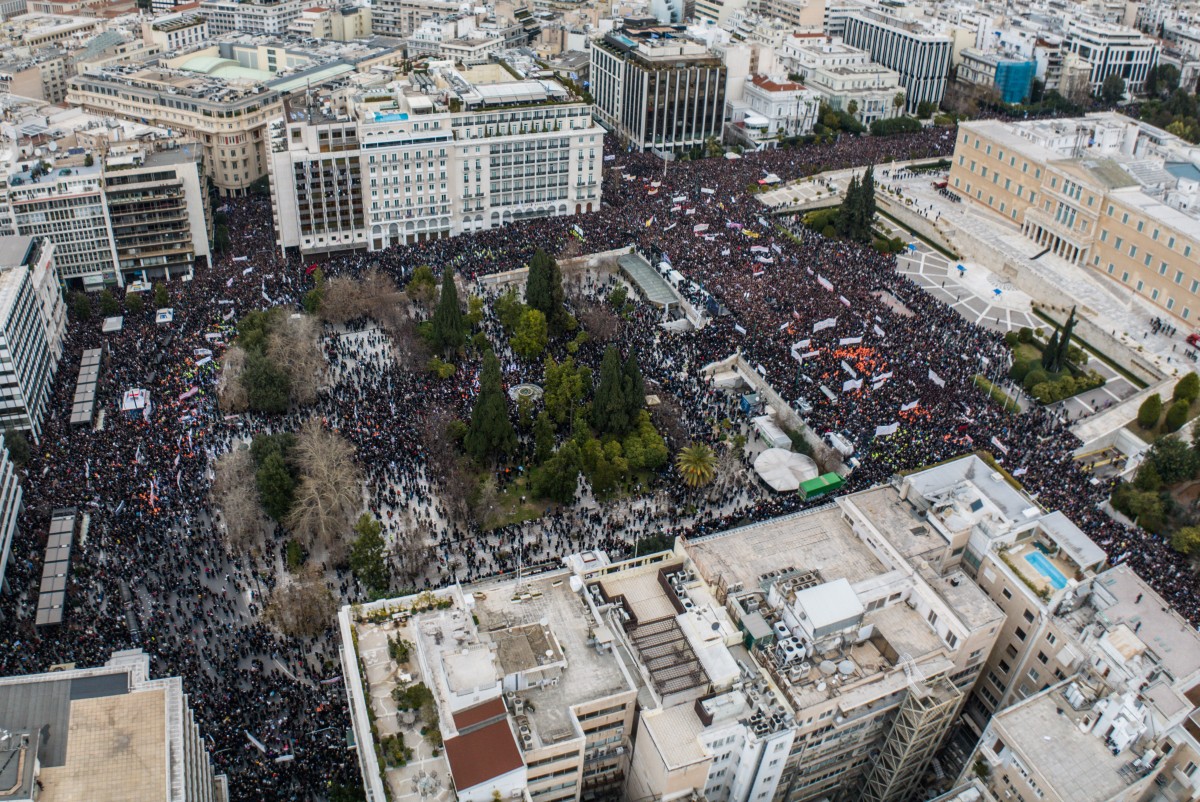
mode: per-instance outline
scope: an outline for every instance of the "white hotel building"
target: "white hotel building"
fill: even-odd
[[[302,254],[355,249],[379,250],[395,244],[421,242],[537,217],[587,213],[600,208],[603,130],[592,121],[590,107],[554,80],[514,80],[477,85],[469,79],[479,69],[494,80],[501,66],[488,65],[461,72],[445,64],[423,74],[414,74],[383,89],[335,92],[286,104],[284,117],[269,126],[271,149],[269,168],[280,251],[296,247]]]

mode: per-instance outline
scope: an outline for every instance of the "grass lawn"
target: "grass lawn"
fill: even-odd
[[[500,508],[491,523],[486,529],[490,530],[512,524],[540,518],[548,507],[545,503],[531,497],[527,488],[528,479],[524,476],[509,484],[498,496],[498,504]],[[523,495],[526,501],[521,501]]]
[[[993,402],[1010,412],[1017,414],[1021,414],[1021,409],[1018,403],[1013,399],[1011,395],[1006,394],[1002,389],[996,386],[981,374],[977,374],[974,378],[974,383],[988,393]]]
[[[1014,362],[1019,361],[1037,361],[1039,364],[1042,356],[1042,350],[1030,343],[1020,343],[1019,341],[1013,351]]]

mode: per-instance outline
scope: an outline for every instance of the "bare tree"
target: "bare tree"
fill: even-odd
[[[287,636],[307,638],[316,637],[332,626],[337,609],[337,602],[317,570],[307,567],[291,582],[275,588],[265,610],[266,619]]]
[[[401,369],[413,372],[422,372],[427,370],[427,364],[432,354],[428,345],[418,332],[416,322],[410,317],[406,317],[389,330],[392,340],[396,365]]]
[[[658,430],[668,442],[672,449],[678,449],[690,442],[691,437],[683,421],[686,420],[681,404],[673,395],[656,387],[653,392],[658,395],[660,403],[650,408],[652,421]]]
[[[621,322],[615,313],[605,305],[590,299],[583,299],[578,303],[579,320],[592,339],[605,344],[614,340],[621,326]]]
[[[457,461],[456,456],[458,449],[450,434],[450,426],[458,419],[448,410],[441,406],[429,409],[421,421],[420,436],[426,457],[430,479],[440,480],[448,476]]]
[[[316,400],[317,390],[324,380],[327,362],[319,344],[317,319],[307,314],[293,314],[283,318],[273,329],[268,338],[266,352],[268,357],[288,374],[291,380],[292,402],[303,405],[309,404]]]
[[[245,411],[248,407],[248,395],[240,379],[246,365],[246,352],[239,345],[231,345],[220,358],[221,368],[217,388],[219,404],[222,410],[231,413],[239,413]]]
[[[314,418],[305,423],[298,436],[292,455],[299,472],[300,479],[296,488],[294,505],[285,522],[311,549],[315,546],[323,547],[337,560],[343,553],[353,520],[363,506],[362,475],[355,463],[353,446],[339,435],[326,429]]]
[[[258,545],[263,531],[264,518],[255,485],[254,465],[248,449],[237,449],[223,455],[216,462],[210,495],[213,506],[219,508],[224,525],[224,535],[229,548],[236,553],[244,553]]]
[[[419,530],[407,529],[398,534],[392,545],[392,553],[393,575],[401,587],[414,587],[419,579],[424,576],[431,562],[435,560],[434,550],[422,538]]]
[[[368,297],[363,283],[347,276],[340,276],[332,279],[326,283],[320,307],[320,318],[326,322],[338,325],[364,315],[368,302]]]

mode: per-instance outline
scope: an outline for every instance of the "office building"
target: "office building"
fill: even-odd
[[[514,80],[500,64],[490,64],[462,70],[447,66],[413,74],[382,89],[300,94],[288,99],[284,116],[271,124],[270,182],[280,248],[309,253],[354,249],[380,250],[394,244],[419,242],[496,227],[528,218],[588,213],[599,207],[603,130],[593,123],[589,106],[553,80]]]
[[[6,800],[17,802],[75,802],[79,800],[143,800],[147,802],[227,802],[230,793],[225,775],[214,774],[206,746],[179,678],[150,679],[150,656],[139,650],[115,652],[104,666],[89,668],[66,667],[46,673],[0,678],[0,783]]]
[[[40,439],[41,426],[49,404],[53,377],[62,353],[65,311],[54,262],[55,246],[47,240],[25,236],[0,237],[0,349],[6,356],[0,364],[0,429],[15,429],[29,432],[33,441]]]
[[[22,512],[23,491],[16,473],[17,469],[11,458],[7,448],[0,448],[0,593],[9,593],[11,588],[6,575],[7,570],[15,561],[12,549],[13,540],[17,532],[18,524],[18,515]],[[4,241],[0,238],[0,250]]]
[[[1021,227],[1021,231],[1037,244],[1072,263],[1085,266],[1144,299],[1162,313],[1190,322],[1200,309],[1200,165],[1193,146],[1160,129],[1117,114],[1101,113],[1073,119],[1017,122],[982,121],[962,124],[952,161],[949,185],[957,194]]]
[[[367,6],[351,6],[331,7],[315,6],[304,10],[289,26],[289,34],[305,38],[327,39],[344,42],[368,38],[373,34],[372,8]]]
[[[185,52],[201,46],[209,40],[210,32],[207,19],[204,15],[192,12],[184,12],[175,14],[162,15],[142,23],[142,38],[147,44],[158,48],[159,52],[167,54],[175,54]]]
[[[1127,93],[1131,96],[1142,93],[1148,72],[1158,64],[1159,44],[1156,40],[1132,28],[1073,17],[1067,21],[1064,44],[1068,50],[1078,56],[1089,67],[1089,86],[1093,95],[1098,94],[1107,78],[1115,74],[1123,79]]]
[[[846,44],[867,51],[872,61],[897,72],[905,95],[905,111],[915,113],[920,102],[928,102],[936,106],[940,103],[945,92],[950,70],[952,54],[952,39],[944,33],[928,24],[899,17],[881,10],[865,9],[852,12],[846,19],[843,37]]]
[[[63,50],[50,46],[39,50],[36,54],[28,57],[12,57],[0,61],[0,91],[29,98],[44,100],[50,103],[61,103],[66,96],[66,79],[68,75],[68,54]]]
[[[596,119],[621,139],[642,150],[679,151],[702,147],[709,138],[720,139],[725,111],[727,68],[704,44],[688,36],[682,26],[664,26],[653,20],[625,20],[624,27],[593,42],[590,72]]]
[[[303,7],[301,0],[259,0],[243,2],[236,0],[200,0],[200,12],[207,20],[210,35],[217,37],[238,33],[257,35],[282,35],[287,32],[289,26],[300,14]]]

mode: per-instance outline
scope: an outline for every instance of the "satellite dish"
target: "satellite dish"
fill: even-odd
[[[718,632],[720,629],[720,623],[715,621],[711,623],[711,627],[714,632]]]
[[[47,149],[52,153],[58,151],[58,146],[57,142],[52,141],[47,145]]]

